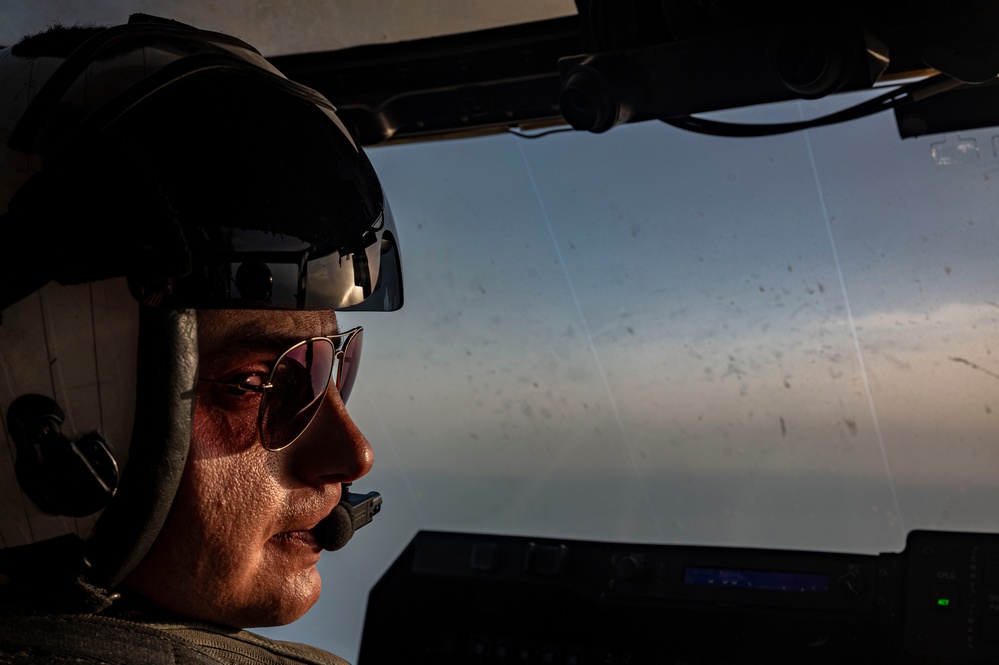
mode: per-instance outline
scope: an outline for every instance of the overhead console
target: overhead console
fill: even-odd
[[[669,665],[958,663],[999,663],[999,535],[946,532],[912,531],[902,554],[862,555],[738,548],[629,544],[445,532],[420,532],[370,593],[358,665],[413,663],[530,663],[576,665],[656,664]]]
[[[338,108],[338,115],[362,145],[418,140],[433,140],[523,129],[531,137],[567,125],[580,131],[603,132],[621,124],[657,120],[692,131],[725,136],[761,136],[836,123],[887,110],[894,110],[900,138],[999,125],[999,5],[991,0],[931,0],[901,3],[885,0],[812,0],[808,3],[779,0],[576,0],[577,15],[405,42],[365,45],[344,50],[273,57],[273,63],[290,78],[324,93]],[[699,115],[711,111],[798,99],[812,99],[930,76],[857,106],[799,123],[755,126],[722,126]]]

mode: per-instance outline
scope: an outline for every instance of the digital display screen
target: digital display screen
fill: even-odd
[[[685,567],[684,585],[720,588],[735,588],[768,591],[778,591],[804,593],[823,593],[828,591],[829,579],[827,575],[815,574],[699,567]]]

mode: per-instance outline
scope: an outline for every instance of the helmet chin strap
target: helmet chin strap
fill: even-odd
[[[314,531],[323,549],[330,551],[335,551],[344,547],[354,534],[356,530],[371,522],[373,518],[381,509],[382,499],[379,493],[374,491],[363,494],[349,492],[350,483],[343,483],[341,499],[331,513],[316,526]]]
[[[137,368],[144,388],[137,392],[135,418],[128,460],[116,495],[102,514],[87,542],[87,560],[92,567],[87,578],[98,586],[113,588],[119,585],[143,558],[162,527],[182,477],[189,447],[197,371],[197,339],[196,312],[140,307],[140,330]],[[170,357],[174,362],[164,363],[162,357]]]

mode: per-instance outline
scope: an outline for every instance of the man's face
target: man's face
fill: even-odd
[[[286,624],[300,617],[317,601],[322,583],[315,566],[322,551],[310,529],[332,511],[340,496],[340,483],[354,480],[369,471],[373,457],[370,446],[347,414],[334,386],[313,422],[300,438],[282,451],[266,451],[255,432],[260,394],[240,394],[217,384],[200,382],[198,389],[190,451],[182,481],[168,517],[153,547],[125,583],[158,606],[182,616],[238,627]],[[278,355],[300,339],[337,333],[336,322],[331,312],[199,311],[199,377],[231,381],[256,372],[266,376]]]

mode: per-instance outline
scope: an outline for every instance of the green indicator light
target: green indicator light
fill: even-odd
[[[946,598],[941,598],[937,600],[937,605],[941,607],[946,607],[950,605],[950,600]]]

